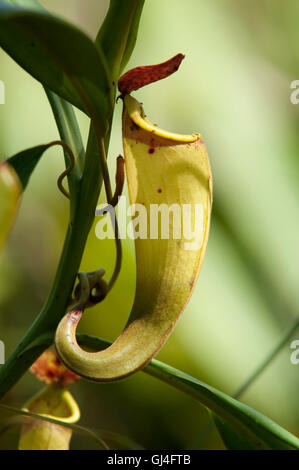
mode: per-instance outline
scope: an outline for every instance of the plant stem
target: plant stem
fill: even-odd
[[[84,165],[85,151],[76,117],[72,106],[67,102],[45,87],[44,88],[45,92],[50,103],[61,140],[65,142],[73,151],[75,159],[75,165],[72,171],[68,176],[68,182],[70,190],[71,212],[71,216],[73,216],[77,200],[78,193],[77,192],[77,186],[82,176]],[[68,153],[64,151],[66,166],[68,165],[69,158]]]
[[[102,149],[97,147],[97,137],[91,125],[82,178],[79,171],[83,169],[82,148],[82,143],[72,108],[54,94],[47,92],[58,126],[61,138],[71,147],[77,157],[78,164],[70,182],[70,191],[75,200],[71,207],[71,216],[59,265],[50,294],[40,314],[0,370],[0,399],[12,387],[44,350],[48,345],[42,344],[30,349],[30,345],[39,337],[48,332],[54,332],[68,305],[77,273],[79,269],[87,238],[95,216],[95,211],[103,181],[101,169],[101,163],[105,158],[109,144],[114,107],[116,88],[114,85],[114,95],[107,113],[104,132],[105,138],[105,144]],[[109,58],[110,70],[117,73],[132,27],[136,33],[142,8],[140,4],[144,0],[129,0],[125,1],[113,0],[108,12],[109,18],[109,27],[105,27],[98,36],[97,45],[106,44],[113,38],[113,53]],[[122,8],[120,16],[117,6]],[[130,40],[130,49],[134,48]],[[130,54],[126,51],[128,60]],[[100,153],[105,149],[105,154]]]
[[[30,354],[20,355],[38,336],[48,331],[54,331],[57,325],[67,308],[77,273],[79,269],[87,238],[94,219],[95,211],[102,184],[101,159],[106,157],[93,153],[94,145],[94,134],[92,130],[87,151],[84,172],[81,181],[77,182],[77,205],[73,216],[69,224],[62,254],[52,289],[43,309],[22,340],[0,369],[0,399],[16,382],[45,349],[44,345],[31,349]],[[107,122],[107,135],[110,136],[111,122]],[[108,147],[109,137],[106,138],[106,147]]]
[[[73,224],[69,225],[60,262],[51,292],[47,301],[42,311],[17,347],[7,360],[0,370],[0,398],[7,392],[44,350],[44,346],[34,348],[29,354],[19,357],[23,350],[29,346],[38,336],[48,331],[54,330],[57,324],[67,308],[76,275],[79,269],[86,241],[93,219],[93,217],[86,217],[86,212],[85,207],[80,204],[74,218]],[[97,203],[97,199],[94,195],[94,188],[91,186],[92,191],[89,209],[90,214],[94,214],[95,208]],[[96,183],[99,186],[100,180]],[[98,187],[97,196],[100,188]]]
[[[239,398],[248,388],[273,360],[276,356],[291,338],[299,326],[299,319],[297,319],[293,325],[289,328],[279,342],[273,349],[271,352],[259,366],[252,374],[237,390],[232,397]]]
[[[44,89],[52,109],[55,120],[60,136],[72,149],[79,164],[80,169],[82,174],[84,166],[85,151],[78,123],[75,114],[74,110],[71,104],[59,97],[53,92],[48,89],[49,88],[44,87]]]

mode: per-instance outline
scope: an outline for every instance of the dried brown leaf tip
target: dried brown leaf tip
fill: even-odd
[[[159,64],[146,66],[142,66],[134,68],[125,73],[118,81],[118,88],[122,96],[129,94],[133,91],[135,91],[144,86],[154,82],[165,78],[177,71],[181,63],[185,56],[180,53],[167,61]]]
[[[30,370],[39,380],[48,384],[59,383],[65,386],[70,385],[79,379],[81,377],[71,371],[62,364],[54,350],[46,350],[37,360],[31,367]]]

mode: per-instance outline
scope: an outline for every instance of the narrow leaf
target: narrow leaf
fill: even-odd
[[[134,15],[131,23],[127,41],[120,68],[120,74],[126,66],[129,61],[136,44],[138,31],[142,12],[143,11],[144,3],[145,0],[139,0],[135,9]]]
[[[285,450],[299,449],[299,439],[270,419],[261,413],[218,390],[180,371],[158,361],[153,360],[145,370],[148,373],[182,391],[193,397],[228,423],[247,440],[254,446],[260,449]]]
[[[22,151],[7,160],[7,161],[15,170],[18,175],[23,187],[23,191],[25,189],[29,181],[31,175],[44,152],[48,149],[49,145],[41,145]]]
[[[98,34],[96,41],[105,55],[113,80],[117,80],[121,71],[129,59],[134,48],[137,36],[140,18],[145,0],[111,0],[107,14],[103,24]]]

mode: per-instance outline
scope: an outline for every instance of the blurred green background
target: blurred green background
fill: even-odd
[[[299,107],[290,103],[290,83],[299,77],[299,4],[297,0],[146,0],[136,47],[128,67],[162,62],[180,51],[187,55],[179,72],[167,79],[136,92],[150,119],[167,129],[183,133],[202,132],[210,156],[214,178],[215,204],[208,250],[194,295],[170,339],[159,354],[158,358],[230,394],[240,386],[271,351],[298,315],[299,287]],[[40,163],[23,198],[21,210],[0,263],[0,338],[6,345],[7,357],[40,310],[49,292],[61,251],[68,217],[68,201],[57,191],[56,178],[64,170],[60,150],[49,150]],[[185,448],[222,449],[223,445],[216,429],[202,434],[210,420],[208,412],[195,401],[142,373],[124,381],[109,385],[99,385],[81,381],[71,388],[82,409],[81,425],[114,431],[127,435],[147,448],[181,449]],[[10,59],[4,52],[0,50],[0,78],[6,85],[6,104],[0,106],[0,159],[4,159],[25,148],[56,139],[58,135],[50,108],[41,86]],[[295,434],[299,435],[299,367],[290,363],[290,342],[240,399],[267,415]],[[112,293],[101,305],[86,312],[80,324],[80,331],[113,340],[123,328],[134,298],[135,272],[133,241],[123,242],[124,258],[122,272]],[[50,10],[70,20],[94,38],[108,8],[108,0],[43,0],[42,4]],[[81,268],[90,271],[103,267],[111,274],[115,257],[113,241],[99,241],[92,229]],[[5,403],[20,407],[41,385],[28,372],[6,397]],[[121,103],[116,108],[109,158],[111,173],[113,179],[116,156],[122,152],[121,131]],[[0,439],[0,449],[16,448],[18,433],[9,433]],[[95,443],[75,435],[71,444],[74,449],[95,448]],[[83,135],[86,140],[89,124],[86,117],[78,113]],[[298,329],[292,339],[299,339]]]

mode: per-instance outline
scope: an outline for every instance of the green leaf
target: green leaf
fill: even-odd
[[[299,439],[270,419],[259,412],[209,385],[206,384],[174,368],[155,360],[153,360],[144,371],[157,378],[190,395],[216,414],[222,419],[231,425],[235,431],[241,434],[250,444],[259,449],[286,450],[299,449]]]
[[[24,191],[29,181],[31,175],[44,152],[49,148],[49,145],[38,145],[40,146],[33,147],[20,152],[7,160],[7,161],[15,170],[18,175],[23,187]]]
[[[1,203],[0,208],[0,253],[2,250],[13,223],[18,209],[22,190],[21,184],[17,175],[13,167],[12,167],[7,163],[0,163],[0,199]]]
[[[123,55],[120,68],[120,75],[126,66],[129,61],[136,44],[138,32],[141,16],[143,10],[144,4],[144,0],[139,0],[135,10],[130,29],[125,49]]]
[[[258,449],[289,450],[299,449],[299,439],[295,436],[261,413],[235,399],[211,386],[181,371],[154,359],[142,370],[146,373],[158,379],[191,396],[218,416],[222,420],[229,424],[234,431],[240,435],[243,443],[246,441],[248,445]],[[106,348],[112,344],[105,340],[87,335],[77,335],[78,343],[94,350],[100,350]],[[50,332],[37,339],[24,351],[23,355],[30,354],[30,349],[42,344],[49,347],[53,342],[54,336],[54,332]]]
[[[259,450],[259,448],[251,443],[246,439],[228,423],[216,415],[217,414],[212,413],[213,419],[223,441],[228,450]]]
[[[144,0],[125,0],[111,0],[107,15],[96,39],[96,43],[98,44],[105,55],[113,80],[117,80],[122,70],[125,66],[129,59],[135,46],[140,19],[144,4]]]
[[[17,63],[45,86],[83,111],[90,116],[100,121],[103,130],[110,111],[112,98],[110,81],[104,56],[99,47],[93,43],[91,39],[77,28],[65,21],[36,8],[25,8],[0,0],[0,45]]]
[[[61,98],[55,93],[44,87],[47,96],[51,106],[57,125],[61,140],[65,141],[73,151],[75,157],[76,163],[75,167],[68,176],[68,180],[71,196],[77,195],[77,181],[81,178],[82,170],[84,165],[85,151],[75,113],[74,114],[73,106],[67,101]],[[6,3],[23,7],[27,9],[32,9],[37,11],[41,11],[50,15],[50,13],[41,5],[35,0],[6,0]],[[66,164],[68,165],[69,157],[65,150],[64,151]],[[73,206],[73,201],[74,197],[71,197],[71,209]]]

